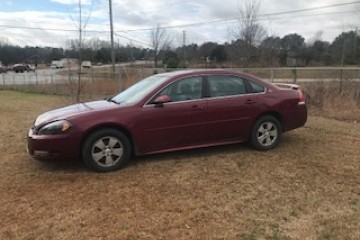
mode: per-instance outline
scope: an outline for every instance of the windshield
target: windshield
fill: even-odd
[[[168,77],[167,76],[159,75],[153,75],[135,84],[129,88],[110,99],[110,101],[112,101],[118,103],[134,104],[141,100],[142,99],[148,94],[168,79]]]

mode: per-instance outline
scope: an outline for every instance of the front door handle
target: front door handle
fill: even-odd
[[[202,110],[203,108],[203,106],[202,105],[194,104],[196,105],[192,105],[191,109],[194,110]]]

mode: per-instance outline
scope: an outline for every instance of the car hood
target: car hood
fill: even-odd
[[[119,105],[115,103],[106,101],[102,100],[104,101],[96,101],[76,104],[57,109],[50,111],[44,113],[38,116],[35,122],[35,127],[45,124],[45,123],[53,121],[62,119],[66,119],[75,115],[86,112],[106,109],[118,107]]]

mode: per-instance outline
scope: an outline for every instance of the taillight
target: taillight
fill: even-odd
[[[305,96],[303,92],[299,89],[297,90],[299,95],[298,94],[299,100],[298,104],[300,105],[305,104]]]

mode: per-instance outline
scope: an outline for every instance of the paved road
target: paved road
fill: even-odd
[[[55,83],[68,82],[69,76],[69,69],[54,69],[48,68],[50,69],[39,69],[34,72],[16,73],[12,71],[5,73],[0,74],[0,85],[7,85],[28,84],[42,84],[46,83],[51,84]],[[134,63],[121,63],[116,65],[117,67],[122,66],[126,66],[131,64],[136,65],[140,65],[144,63],[144,61],[137,61]],[[70,68],[71,75],[73,78],[77,78],[77,67],[72,67],[74,68]],[[100,66],[93,66],[92,69],[109,68],[110,70],[111,65],[104,65]],[[84,73],[89,72],[89,69],[83,69]],[[82,80],[86,80],[86,76],[84,76]]]
[[[53,83],[63,81],[65,80],[64,76],[60,75],[59,73],[60,69],[39,69],[34,72],[32,72],[16,73],[11,71],[9,72],[0,74],[0,84],[4,85],[17,84],[34,84]]]
[[[0,85],[5,85],[28,84],[45,84],[43,83],[52,84],[57,83],[68,82],[69,76],[66,72],[69,69],[39,69],[34,72],[16,73],[11,71],[7,73],[0,74]],[[341,81],[337,78],[327,78],[325,79],[298,79],[297,83],[306,82],[323,81],[321,82],[337,81]],[[283,83],[293,83],[293,79],[274,79],[274,82]],[[77,69],[76,67],[69,70],[72,72],[72,76],[75,80],[77,77]],[[110,70],[111,65],[103,65],[101,66],[93,66],[92,70],[93,69],[104,68],[109,68]],[[142,61],[138,61],[131,64],[139,65],[145,63]],[[117,65],[117,67],[122,66],[130,65],[130,63],[122,63]],[[360,82],[360,78],[354,78],[350,80],[352,81]],[[84,75],[82,80],[86,80],[86,75]],[[84,70],[85,72],[90,70]],[[350,81],[347,78],[346,81]]]

